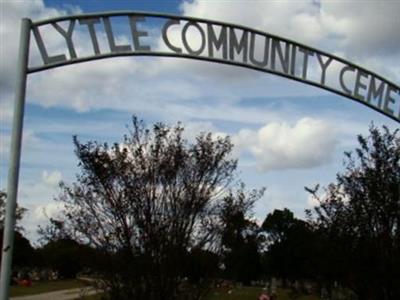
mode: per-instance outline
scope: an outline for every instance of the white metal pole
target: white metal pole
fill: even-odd
[[[16,216],[16,211],[19,173],[23,125],[25,102],[26,82],[28,66],[29,48],[31,20],[24,18],[21,22],[20,41],[17,68],[13,122],[10,153],[7,190],[7,202],[6,206],[4,226],[0,282],[0,300],[9,300],[9,294],[10,282],[12,271],[12,257],[14,245],[14,235]]]

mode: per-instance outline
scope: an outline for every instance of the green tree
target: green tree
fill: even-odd
[[[318,186],[314,189],[306,189],[319,201],[319,205],[312,211],[308,212],[311,222],[325,237],[332,249],[326,249],[325,257],[333,271],[330,276],[353,290],[362,299],[400,299],[400,144],[399,129],[392,132],[386,127],[379,129],[371,125],[369,137],[358,136],[359,147],[355,149],[354,153],[349,152],[345,153],[345,171],[337,175],[337,182],[329,185],[325,190],[324,197],[318,196]]]
[[[7,195],[5,191],[0,190],[0,230],[2,231],[4,227],[5,213],[6,205],[6,201]],[[27,209],[22,207],[17,206],[16,213],[16,230],[19,231],[23,231],[23,228],[18,224],[22,219],[24,215],[27,211]]]
[[[179,124],[172,128],[160,123],[155,124],[151,130],[146,128],[143,123],[134,117],[129,135],[125,136],[123,143],[111,145],[92,142],[82,144],[74,137],[75,152],[79,160],[80,173],[72,185],[61,184],[63,191],[58,200],[65,204],[64,217],[60,221],[71,236],[81,243],[86,243],[101,253],[101,259],[95,264],[94,269],[107,285],[106,290],[111,299],[117,299],[194,299],[202,294],[196,291],[205,284],[192,284],[190,290],[181,288],[194,282],[205,281],[211,268],[198,269],[202,272],[187,274],[185,259],[196,251],[204,254],[209,252],[218,253],[221,242],[220,228],[222,223],[220,209],[225,190],[233,180],[237,162],[229,157],[233,146],[229,138],[215,138],[209,133],[200,134],[192,144],[182,138],[183,127]],[[183,280],[191,274],[194,276]]]
[[[14,247],[13,260],[12,265],[14,270],[19,270],[35,266],[37,263],[37,258],[35,249],[33,248],[28,239],[24,237],[22,233],[16,230],[14,238]],[[0,231],[0,246],[2,250],[3,236],[3,231]],[[1,260],[1,253],[0,258]]]
[[[291,228],[296,225],[298,221],[294,216],[293,212],[286,208],[282,210],[276,209],[271,213],[267,215],[262,225],[262,229],[267,233],[268,238],[268,242],[272,244],[285,240],[287,237]]]
[[[277,209],[267,215],[262,225],[262,231],[266,234],[267,246],[267,250],[264,254],[265,267],[267,275],[281,278],[285,285],[290,281],[305,279],[315,279],[314,266],[314,258],[316,238],[314,231],[305,221],[295,218],[293,212],[286,208],[282,210]]]
[[[94,250],[68,238],[59,238],[61,239],[52,240],[47,243],[37,250],[39,256],[42,260],[42,267],[46,267],[58,272],[60,278],[75,278],[77,274],[85,268],[90,266],[91,256],[96,254]]]
[[[243,183],[238,190],[229,192],[225,197],[221,206],[221,212],[223,228],[222,229],[222,252],[224,269],[224,276],[229,279],[240,282],[244,284],[250,284],[252,280],[256,280],[260,278],[262,270],[260,253],[262,242],[262,237],[259,233],[259,227],[252,217],[252,211],[255,202],[262,197],[265,189],[255,190],[249,193],[245,192]]]
[[[14,240],[13,266],[14,269],[19,269],[28,267],[34,265],[36,261],[35,249],[31,246],[30,241],[23,236],[24,229],[19,223],[22,219],[24,215],[27,211],[27,209],[17,206],[16,213],[16,230]],[[6,202],[6,198],[7,196],[5,192],[0,190],[0,249],[2,249],[4,225]],[[0,261],[2,256],[2,251],[0,254]]]

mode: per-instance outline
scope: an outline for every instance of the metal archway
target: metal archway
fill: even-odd
[[[339,57],[294,41],[271,34],[239,25],[197,18],[149,12],[117,11],[66,16],[33,22],[29,19],[23,19],[21,25],[20,47],[18,59],[14,114],[7,188],[7,202],[2,255],[0,291],[0,300],[8,299],[14,235],[15,216],[25,100],[26,80],[28,74],[77,63],[120,56],[153,56],[186,58],[238,66],[273,74],[327,90],[357,102],[377,111],[400,123],[400,87],[379,75]],[[50,27],[58,33],[65,43],[67,53],[49,53],[40,30],[45,26]],[[155,50],[141,39],[149,35],[147,31],[138,29],[138,23],[146,22],[147,18],[165,21],[156,27],[162,45]],[[77,23],[86,28],[93,51],[92,55],[82,55],[76,51],[73,35]],[[131,44],[117,44],[113,31],[111,19],[124,17],[131,36]],[[44,64],[30,66],[28,62],[31,31]],[[98,37],[100,25],[107,38],[108,51],[101,47]],[[197,35],[199,43],[193,43],[192,36]],[[309,67],[313,68],[315,75],[308,72]],[[172,28],[174,36],[175,40],[171,39]],[[68,21],[68,26],[61,24]]]

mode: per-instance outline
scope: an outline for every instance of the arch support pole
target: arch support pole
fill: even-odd
[[[21,151],[24,112],[25,106],[26,83],[27,75],[29,52],[29,48],[31,21],[30,19],[22,19],[20,37],[20,45],[17,66],[17,73],[15,91],[14,110],[10,151],[9,156],[9,164],[7,190],[7,198],[3,234],[2,255],[0,279],[0,300],[9,300],[10,283],[12,272],[12,258],[14,247],[14,236],[16,217],[17,198]]]

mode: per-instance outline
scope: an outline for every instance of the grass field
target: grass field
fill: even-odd
[[[77,280],[62,280],[58,281],[52,281],[35,283],[30,287],[11,287],[11,296],[21,296],[38,294],[60,290],[76,288],[85,286],[84,282]],[[262,291],[262,288],[252,287],[245,287],[241,288],[234,288],[230,294],[225,290],[215,290],[206,300],[257,300]],[[289,292],[284,290],[278,290],[278,300],[292,300],[294,299],[289,297]],[[319,297],[307,295],[296,298],[296,300],[320,300]],[[83,300],[101,300],[101,294],[89,296],[78,299]]]
[[[78,280],[58,280],[56,281],[52,281],[34,282],[32,286],[28,287],[12,286],[10,292],[12,297],[19,296],[31,295],[49,292],[60,290],[69,289],[85,286],[83,282]]]
[[[236,288],[229,294],[225,291],[217,291],[212,294],[207,300],[257,300],[260,295],[263,291],[261,288],[253,287],[244,287],[242,288]],[[289,296],[288,291],[278,290],[278,300],[293,300]],[[315,296],[300,296],[302,297],[296,298],[296,300],[321,300]]]
[[[208,300],[257,300],[262,290],[261,288],[249,287],[240,288],[234,289],[230,294],[225,291],[216,291],[206,299]],[[278,292],[278,300],[294,300],[294,299],[289,297],[288,291],[280,290]],[[295,298],[295,300],[320,300],[320,297],[307,295]],[[81,298],[81,300],[101,300],[101,295],[96,295],[92,296]]]

